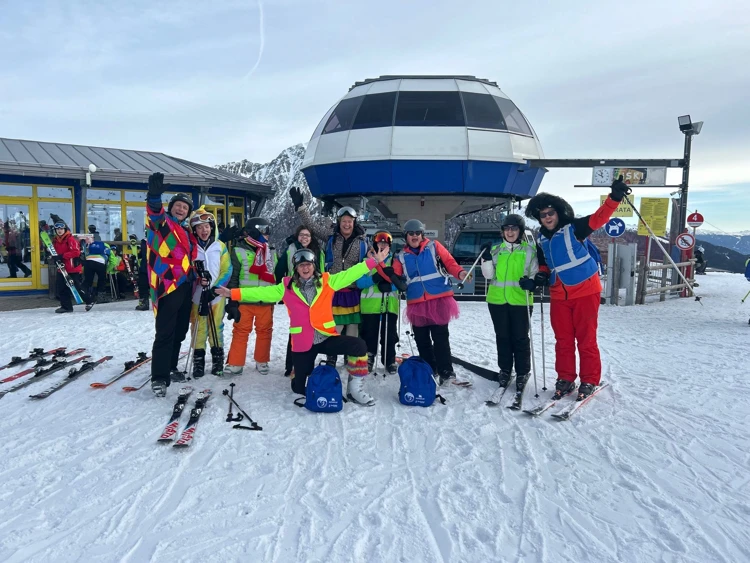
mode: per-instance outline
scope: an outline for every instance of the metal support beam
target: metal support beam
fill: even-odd
[[[684,166],[684,159],[530,159],[526,161],[531,168],[589,168],[605,166],[610,167],[658,167],[679,168]]]

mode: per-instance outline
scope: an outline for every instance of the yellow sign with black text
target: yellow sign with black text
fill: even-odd
[[[667,221],[670,202],[670,198],[650,198],[642,197],[641,199],[639,211],[642,217],[651,228],[654,234],[659,237],[665,237],[667,229]],[[638,235],[649,235],[648,231],[641,221],[639,221],[638,228]]]
[[[633,207],[625,201],[623,200],[612,215],[612,217],[633,217],[634,214]],[[600,198],[600,206],[604,204],[608,196],[609,195],[601,195]],[[635,201],[633,196],[630,197],[631,202]]]

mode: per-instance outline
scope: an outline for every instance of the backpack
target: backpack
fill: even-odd
[[[582,243],[587,250],[589,254],[595,261],[600,275],[604,275],[604,264],[603,266],[601,255],[597,247],[593,244],[589,238],[586,238]]]
[[[399,397],[399,401],[403,404],[409,406],[415,406],[428,407],[432,405],[436,397],[440,398],[441,403],[445,404],[445,400],[441,396],[437,394],[437,386],[431,366],[424,360],[418,356],[411,356],[403,361],[397,370],[400,378]]]
[[[313,412],[323,412],[327,413],[340,411],[343,407],[342,386],[339,374],[335,368],[324,363],[320,363],[312,372],[308,378],[306,389],[306,397],[295,399],[294,404],[300,407],[304,407]],[[299,403],[304,400],[304,404]]]

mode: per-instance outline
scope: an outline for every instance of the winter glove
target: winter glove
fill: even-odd
[[[161,172],[157,172],[149,175],[148,188],[148,196],[160,196],[165,192],[166,188],[164,184],[164,176]]]
[[[63,256],[59,255],[54,255],[52,257],[54,261],[57,265],[64,265],[64,260]]]
[[[290,199],[291,197],[295,210],[296,211],[304,205],[304,199],[302,194],[300,188],[296,187],[292,187],[289,191]]]
[[[239,303],[236,301],[229,300],[227,304],[225,309],[226,311],[227,319],[232,320],[235,322],[239,322],[241,318],[241,314],[239,310]]]
[[[490,257],[490,252],[493,245],[494,244],[490,241],[486,241],[480,248],[480,253],[485,259],[489,259]]]
[[[206,290],[206,300],[209,304],[215,299],[218,297],[215,287],[211,287]]]
[[[374,283],[374,284],[378,285],[383,282],[385,282],[384,278],[381,276],[379,272],[377,272],[373,274],[372,279]]]
[[[395,285],[398,291],[403,292],[407,291],[407,285],[403,277],[394,274],[390,276],[392,281],[393,285]]]
[[[617,202],[621,202],[626,194],[630,194],[632,190],[628,185],[624,183],[622,174],[611,186],[611,192],[608,197]]]
[[[536,286],[535,281],[525,276],[519,280],[519,284],[522,289],[526,291],[533,292]]]
[[[383,268],[384,273],[389,279],[393,279],[394,274],[394,270],[392,266],[388,266]]]
[[[534,277],[533,282],[535,286],[542,287],[549,285],[549,273],[539,271]]]
[[[378,283],[378,288],[381,293],[388,293],[392,291],[392,284],[384,280],[383,280]]]
[[[224,243],[227,244],[231,242],[239,236],[241,229],[235,226],[231,226],[224,229],[224,230],[219,237],[219,240]]]

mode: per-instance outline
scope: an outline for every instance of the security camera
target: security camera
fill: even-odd
[[[92,163],[93,164],[89,164],[88,168],[90,173],[94,173],[97,171],[97,167]]]

